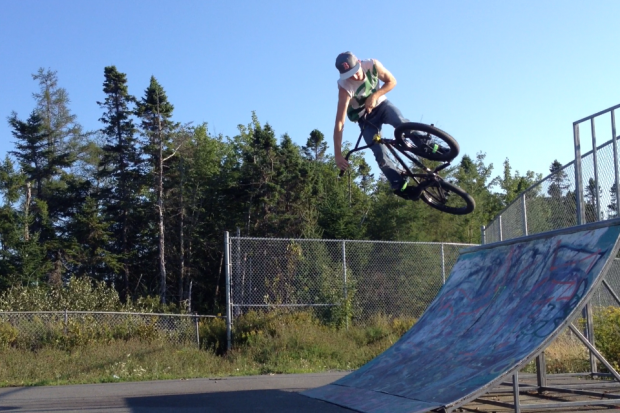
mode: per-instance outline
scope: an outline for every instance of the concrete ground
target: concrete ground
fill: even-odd
[[[169,381],[131,382],[100,384],[11,388],[0,388],[0,412],[61,412],[168,413],[194,412],[217,413],[263,412],[282,413],[287,412],[312,413],[316,412],[335,413],[350,413],[351,410],[296,394],[301,391],[327,384],[345,375],[347,373],[323,373],[317,374],[283,375],[181,380]]]
[[[298,392],[330,383],[344,376],[346,372],[329,373],[235,377],[225,378],[112,383],[104,384],[6,388],[0,388],[0,412],[79,412],[148,413],[189,412],[222,413],[259,412],[282,413],[288,412],[305,413],[351,413],[351,410],[300,395]],[[457,412],[498,413],[509,413],[514,409],[488,404],[493,401],[511,403],[513,399],[510,386],[502,386],[483,398],[463,406]],[[522,404],[535,404],[543,402],[576,401],[575,395],[546,393],[544,399],[525,393],[520,398]],[[608,412],[618,410],[618,406],[593,406],[554,409],[555,412]],[[555,385],[574,385],[581,380],[563,379]],[[591,389],[606,393],[618,394],[618,387],[610,388]],[[532,377],[523,379],[523,385],[534,384]],[[601,398],[596,397],[586,398],[594,404]],[[528,410],[532,412],[549,411],[540,405],[541,409]]]

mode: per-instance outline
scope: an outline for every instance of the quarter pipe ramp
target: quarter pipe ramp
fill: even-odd
[[[434,410],[450,411],[478,397],[533,359],[559,334],[586,303],[594,289],[601,281],[617,253],[620,230],[620,220],[614,220],[468,249],[461,254],[446,283],[419,321],[393,346],[358,370],[329,385],[306,391],[302,394],[362,412],[375,413],[420,413]]]

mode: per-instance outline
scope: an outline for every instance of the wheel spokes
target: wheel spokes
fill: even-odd
[[[454,211],[464,210],[468,208],[467,201],[460,196],[450,196],[454,194],[450,189],[446,188],[442,185],[442,181],[437,181],[432,183],[423,190],[426,195],[426,200],[430,203],[436,205],[442,205]]]
[[[435,183],[426,188],[425,189],[426,193],[428,194],[431,202],[436,203],[442,204],[446,204],[448,200],[449,191],[448,191],[441,187],[438,183]]]
[[[423,133],[415,130],[411,130],[404,133],[402,137],[408,139],[418,148],[424,152],[430,154],[445,154],[449,152],[450,148],[444,146],[444,141],[431,134],[427,132]]]

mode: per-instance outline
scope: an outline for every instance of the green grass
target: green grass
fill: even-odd
[[[0,351],[0,386],[20,386],[91,383],[247,375],[278,373],[304,373],[356,369],[389,347],[413,324],[413,320],[391,319],[376,316],[366,327],[339,328],[323,325],[309,313],[262,315],[250,314],[238,320],[235,327],[236,345],[230,353],[221,354],[226,332],[223,324],[213,323],[201,325],[201,336],[204,341],[201,349],[190,343],[183,347],[167,344],[157,339],[148,340],[136,338],[106,342],[89,341],[71,348],[48,346],[33,349],[4,346]]]
[[[414,323],[414,319],[394,319],[379,316],[367,321],[364,326],[351,326],[347,330],[337,323],[327,325],[308,312],[287,313],[274,312],[269,314],[249,313],[237,319],[234,326],[234,349],[225,353],[226,335],[225,322],[220,319],[206,321],[200,325],[201,349],[189,341],[183,346],[169,344],[150,329],[141,328],[118,334],[115,330],[95,329],[90,326],[76,326],[60,339],[59,332],[47,334],[43,344],[33,345],[31,340],[20,339],[18,332],[8,325],[0,326],[0,386],[19,386],[72,384],[249,375],[279,373],[303,373],[350,370],[357,369],[395,343]],[[572,334],[564,333],[545,351],[548,373],[584,372],[589,370],[588,351]],[[620,359],[620,309],[611,308],[597,313],[595,332],[599,348],[613,365],[617,366]],[[523,370],[535,373],[535,365],[531,363]]]

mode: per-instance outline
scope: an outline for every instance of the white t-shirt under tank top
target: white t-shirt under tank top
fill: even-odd
[[[359,81],[355,81],[352,77],[342,80],[338,79],[338,85],[348,93],[351,98],[347,110],[347,116],[351,121],[356,122],[365,112],[365,101],[370,95],[378,90],[379,86],[379,81],[375,58],[366,60],[360,60],[361,67],[365,75],[363,80]],[[377,105],[386,100],[386,96],[380,96],[377,101]]]

